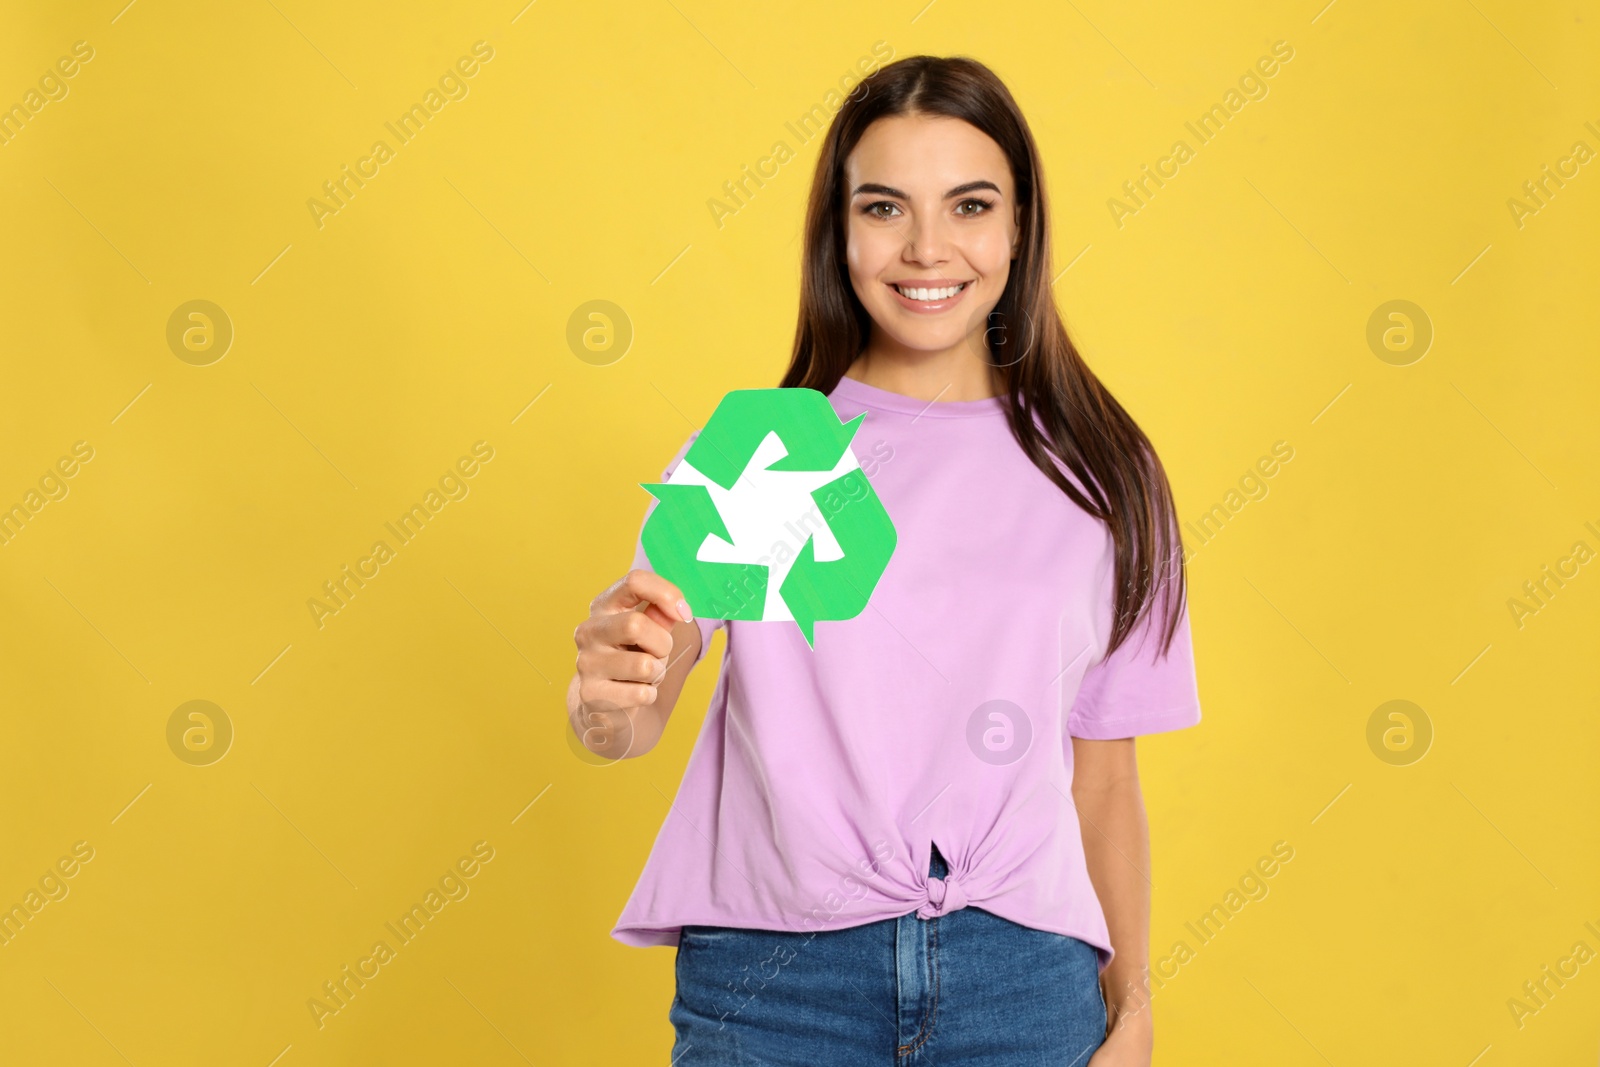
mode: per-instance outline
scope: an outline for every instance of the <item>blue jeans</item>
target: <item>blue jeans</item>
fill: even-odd
[[[1029,928],[970,905],[928,920],[914,913],[844,929],[792,932],[710,926],[685,926],[676,955],[677,992],[668,1015],[676,1031],[672,1067],[785,1064],[797,1067],[904,1067],[960,1064],[975,1067],[1082,1067],[1104,1040],[1107,1016],[1098,978],[1098,957],[1094,947],[1076,938]],[[935,847],[929,875],[942,878],[948,869]]]

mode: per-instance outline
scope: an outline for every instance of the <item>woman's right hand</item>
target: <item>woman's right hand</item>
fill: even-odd
[[[686,659],[692,667],[701,633],[693,623],[693,615],[680,589],[658,574],[635,568],[611,585],[591,602],[590,616],[575,628],[576,670],[567,693],[567,708],[572,727],[588,751],[612,760],[639,755],[655,746],[689,668],[677,666]]]

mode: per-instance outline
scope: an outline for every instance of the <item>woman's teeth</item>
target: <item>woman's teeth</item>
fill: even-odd
[[[918,288],[909,288],[902,286],[895,286],[898,292],[909,299],[921,301],[935,301],[950,298],[964,289],[967,283],[962,283],[956,286],[936,289]]]

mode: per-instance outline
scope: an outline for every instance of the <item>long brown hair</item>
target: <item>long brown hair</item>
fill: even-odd
[[[880,117],[915,114],[961,119],[993,138],[1008,158],[1020,211],[1020,240],[1011,275],[983,333],[988,359],[1005,388],[1000,394],[1013,436],[1026,455],[1076,504],[1108,525],[1115,550],[1114,624],[1106,656],[1118,648],[1159,593],[1166,594],[1164,652],[1177,629],[1186,585],[1176,511],[1166,473],[1145,434],[1084,362],[1062,323],[1053,298],[1049,212],[1040,158],[1030,130],[1009,90],[987,66],[971,58],[913,55],[878,69],[857,86],[835,118],[823,141],[807,208],[798,324],[791,363],[780,384],[830,393],[868,341],[872,320],[851,287],[844,255],[843,164],[868,127]],[[1064,476],[1057,462],[1071,471],[1078,485]]]

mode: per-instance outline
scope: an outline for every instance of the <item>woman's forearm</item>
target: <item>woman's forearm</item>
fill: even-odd
[[[1079,814],[1087,868],[1105,917],[1115,956],[1101,979],[1111,1025],[1149,1028],[1148,995],[1149,934],[1151,891],[1148,826],[1135,760],[1134,740],[1090,741],[1075,738],[1074,802]]]

